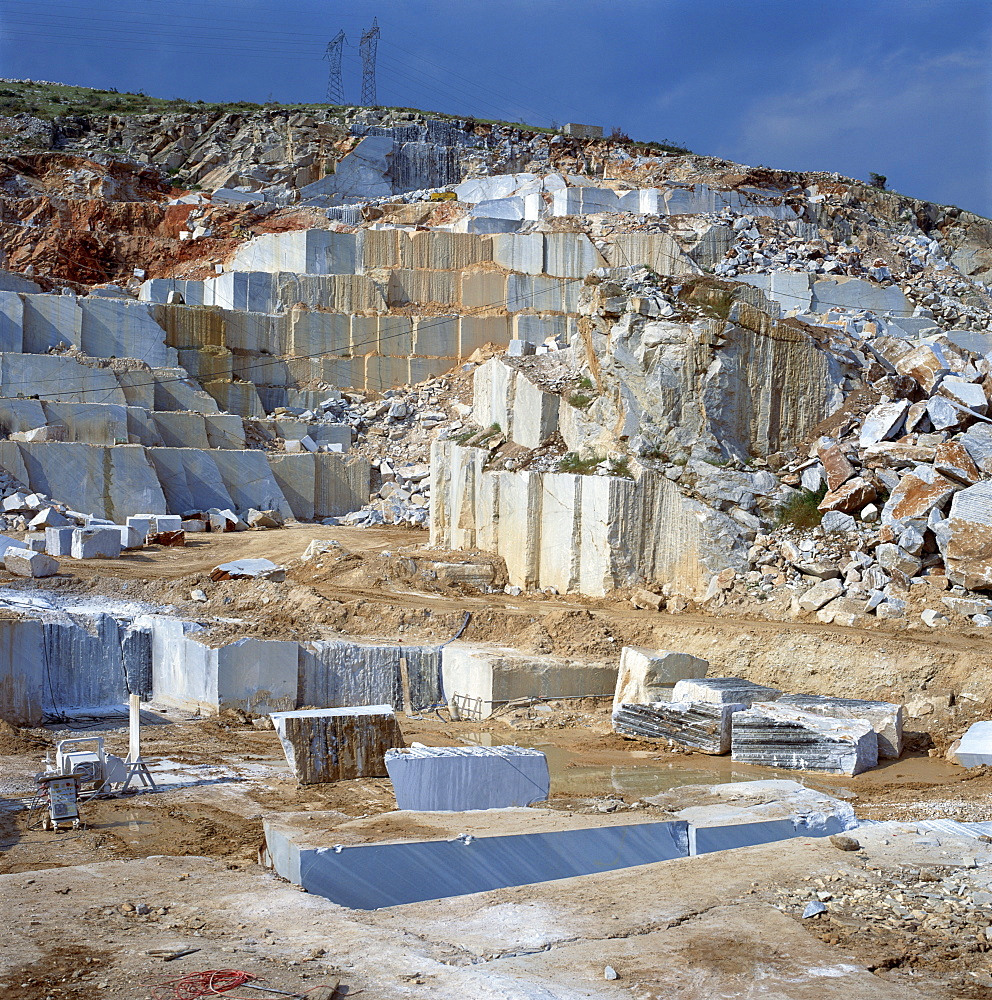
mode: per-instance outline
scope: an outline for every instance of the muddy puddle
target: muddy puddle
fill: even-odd
[[[667,761],[652,760],[651,755],[642,751],[625,754],[631,763],[590,762],[588,753],[577,752],[541,739],[521,737],[514,741],[517,745],[542,751],[547,757],[551,779],[551,796],[599,797],[618,795],[628,800],[656,795],[679,786],[693,784],[712,784],[773,778],[800,779],[796,772],[746,766],[732,763],[728,758],[710,758],[705,768],[680,766]],[[500,745],[508,741],[497,734],[487,732],[459,733],[459,737],[467,744],[481,746]]]

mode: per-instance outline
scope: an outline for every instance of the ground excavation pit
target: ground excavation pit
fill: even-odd
[[[142,745],[163,790],[85,805],[83,830],[56,834],[32,828],[24,806],[48,746],[69,731],[106,735],[111,752],[126,751],[126,729],[95,720],[31,730],[0,729],[0,881],[8,920],[0,977],[12,997],[151,997],[150,984],[201,969],[235,967],[291,993],[336,980],[368,997],[582,997],[695,998],[752,996],[756,969],[766,997],[975,998],[989,995],[992,984],[981,904],[969,904],[964,926],[953,904],[923,897],[987,846],[974,841],[970,855],[953,846],[907,862],[899,838],[852,854],[808,839],[371,911],[348,910],[299,889],[258,865],[264,817],[307,812],[344,821],[394,811],[393,788],[385,777],[297,787],[274,732],[241,712],[206,719],[152,702],[143,708]],[[711,659],[711,675],[731,673],[797,690],[935,702],[924,715],[906,720],[907,749],[903,757],[853,778],[771,771],[613,734],[608,699],[503,706],[485,722],[451,722],[444,710],[399,717],[405,741],[441,746],[516,743],[545,751],[551,769],[551,809],[648,823],[663,814],[643,799],[678,787],[771,777],[797,778],[852,804],[860,819],[988,821],[992,777],[983,769],[966,770],[945,762],[944,751],[955,734],[988,710],[980,641],[967,634],[894,632],[689,613],[678,615],[635,610],[624,600],[474,593],[395,568],[425,540],[422,531],[393,529],[366,530],[303,525],[277,531],[205,536],[180,550],[149,548],[120,559],[73,563],[74,578],[2,582],[8,593],[27,590],[69,607],[101,602],[145,603],[204,621],[227,618],[214,629],[217,639],[351,636],[436,645],[452,637],[471,615],[462,637],[469,641],[509,643],[526,652],[611,658],[626,644],[683,649]],[[236,556],[267,557],[288,567],[287,582],[209,581],[210,568]],[[301,552],[312,539],[336,539],[348,552],[301,564]],[[827,894],[833,909],[803,921],[805,905]],[[971,695],[949,706],[938,696],[944,685]],[[168,963],[160,955],[189,952]],[[620,978],[603,979],[608,964]],[[47,942],[57,928],[59,949]]]

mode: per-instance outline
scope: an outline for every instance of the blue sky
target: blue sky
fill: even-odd
[[[568,0],[356,0],[347,4],[326,0],[4,0],[0,12],[0,72],[5,77],[42,79],[191,99],[300,102],[324,100],[328,64],[321,59],[327,42],[343,27],[349,39],[344,61],[346,100],[358,102],[360,91],[359,37],[375,15],[379,22],[378,102],[545,124],[575,121],[619,127],[635,138],[677,141],[700,153],[782,168],[827,170],[864,178],[871,170],[888,176],[890,186],[904,193],[992,215],[992,0]]]

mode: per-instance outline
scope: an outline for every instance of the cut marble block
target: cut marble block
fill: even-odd
[[[776,700],[778,704],[794,707],[814,715],[848,719],[863,719],[869,722],[878,736],[878,758],[897,759],[902,752],[903,707],[899,704],[815,695],[798,694],[784,696]]]
[[[720,704],[736,704],[748,707],[755,701],[776,701],[782,693],[776,689],[759,685],[741,678],[733,677],[717,677],[681,680],[675,684],[672,695],[673,701],[688,701],[697,703]]]
[[[734,714],[732,729],[732,760],[739,762],[781,768],[855,775],[876,765],[878,758],[877,736],[870,723],[862,719],[843,719],[818,716],[798,709],[771,703],[755,702],[750,709]]]
[[[126,518],[126,525],[132,528],[143,538],[157,529],[155,527],[156,514],[142,514],[140,515],[131,515]]]
[[[964,767],[974,767],[986,765],[992,765],[992,721],[980,721],[972,724],[961,739],[953,755],[953,759],[960,765]]]
[[[632,735],[667,739],[699,752],[717,755],[729,753],[731,743],[731,722],[733,714],[747,707],[742,704],[711,704],[700,702],[682,702],[659,702],[653,705],[622,704],[613,712],[613,726],[615,731]]]
[[[3,556],[4,566],[7,571],[15,575],[35,578],[53,576],[59,572],[59,564],[57,560],[39,551],[32,551],[25,548],[14,546],[6,549]]]
[[[546,800],[549,794],[550,780],[546,755],[540,751],[514,746],[480,747],[427,747],[416,744],[408,750],[389,750],[385,756],[386,769],[393,784],[399,809],[422,811],[457,811],[519,807]]]
[[[605,663],[545,655],[526,655],[513,648],[457,641],[445,646],[442,652],[443,689],[453,710],[462,719],[482,720],[489,717],[495,708],[520,699],[567,699],[608,696],[616,685],[616,668]]]
[[[121,536],[119,528],[113,527],[97,527],[77,528],[73,530],[71,542],[71,557],[78,559],[105,558],[119,558],[121,551]]]
[[[848,803],[790,780],[769,779],[707,786],[684,786],[650,797],[646,801],[689,823],[690,854],[700,854],[782,840],[798,836],[823,837],[845,832],[859,826],[853,807]],[[684,806],[688,798],[692,805]]]
[[[171,515],[160,514],[153,515],[147,533],[158,533],[176,531],[181,530],[182,518],[180,515]],[[132,523],[129,517],[127,524]]]
[[[640,647],[623,647],[613,704],[614,710],[622,704],[647,705],[674,698],[673,685],[685,678],[704,678],[709,665],[707,660],[684,653]]]
[[[380,777],[386,775],[385,755],[387,751],[403,745],[402,735],[391,707],[386,705],[306,710],[272,713],[271,718],[289,763],[302,785],[362,777]]]
[[[64,528],[50,528],[45,528],[46,551],[49,556],[71,556],[71,549],[72,537],[74,529],[70,527]]]
[[[460,812],[394,812],[341,823],[342,813],[281,813],[265,821],[266,850],[277,873],[308,891],[348,908],[372,909],[607,872],[688,857],[688,825],[681,822],[644,822],[640,814],[574,814],[540,807]],[[500,982],[490,996],[523,998],[521,991],[500,989]],[[457,995],[473,999],[481,994],[472,988]]]

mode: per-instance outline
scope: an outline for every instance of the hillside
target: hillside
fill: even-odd
[[[714,997],[975,999],[988,993],[989,835],[992,585],[992,221],[833,173],[744,165],[660,143],[399,108],[215,104],[8,79],[0,90],[0,892],[12,902],[0,977],[18,998],[188,994],[215,977],[260,979],[295,997],[709,1000]],[[116,756],[61,776],[94,786],[72,834],[52,833],[36,769],[61,738],[98,735],[112,754],[133,753],[123,721],[140,707],[143,757],[158,786],[122,787]],[[38,891],[61,893],[59,907],[40,907]]]

